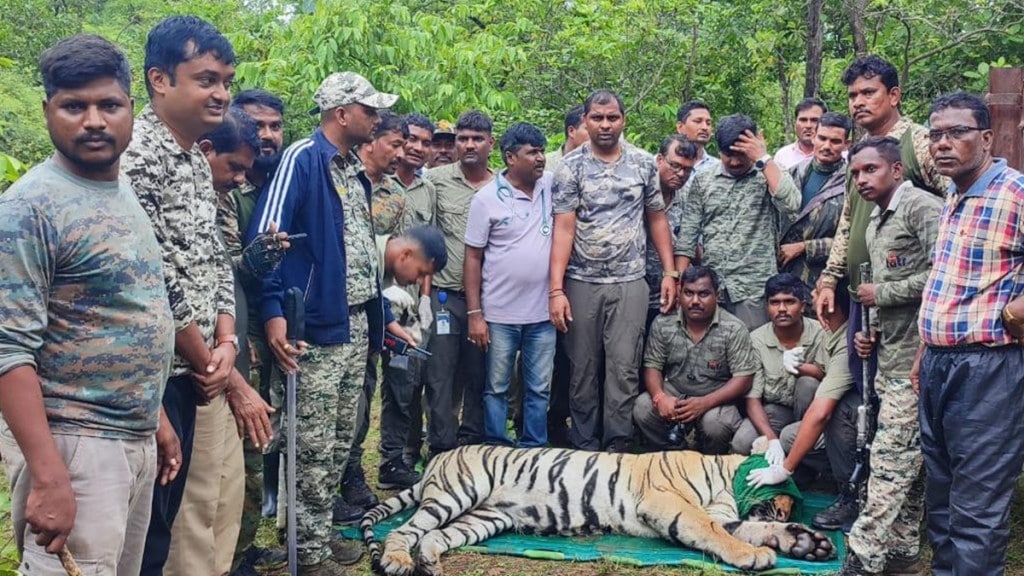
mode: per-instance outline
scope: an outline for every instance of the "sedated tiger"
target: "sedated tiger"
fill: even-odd
[[[431,459],[420,482],[367,512],[359,524],[376,570],[389,575],[429,574],[442,575],[440,556],[450,549],[473,544],[509,530],[525,533],[573,535],[604,532],[661,538],[708,553],[735,567],[758,570],[774,567],[777,552],[798,559],[823,560],[835,555],[835,549],[828,537],[801,524],[787,522],[793,503],[790,496],[779,496],[753,510],[746,521],[739,518],[733,494],[733,477],[746,456],[707,456],[689,450],[633,455],[542,448],[526,449],[492,446],[465,446]],[[374,524],[418,504],[418,510],[405,523],[388,535],[382,552],[373,532]],[[416,547],[418,562],[411,555]]]

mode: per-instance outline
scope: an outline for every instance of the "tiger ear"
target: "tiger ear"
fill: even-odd
[[[767,437],[762,435],[755,439],[752,445],[751,451],[751,455],[765,454],[767,450],[768,446],[768,441]]]

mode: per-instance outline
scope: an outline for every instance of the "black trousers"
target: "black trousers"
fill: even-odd
[[[936,576],[1000,576],[1004,573],[1009,532],[1008,520],[1012,493],[1024,463],[1024,349],[1018,346],[987,347],[972,346],[961,348],[927,348],[922,361],[919,412],[926,477],[927,526],[932,549],[932,571]]]
[[[167,558],[171,541],[171,529],[182,500],[190,463],[193,445],[196,415],[197,397],[192,378],[188,376],[179,376],[168,379],[162,402],[163,408],[179,439],[182,453],[182,465],[174,481],[162,487],[157,479],[153,494],[151,519],[147,533],[140,576],[161,576]]]

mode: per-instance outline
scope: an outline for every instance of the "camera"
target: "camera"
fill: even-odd
[[[675,446],[681,446],[685,441],[687,433],[685,424],[677,421],[669,430],[667,434],[667,439],[669,444]]]

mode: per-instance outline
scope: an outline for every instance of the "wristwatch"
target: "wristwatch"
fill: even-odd
[[[239,349],[239,337],[235,334],[231,334],[218,337],[216,341],[216,347],[226,343],[229,343],[233,345],[236,353],[238,353]]]
[[[770,154],[766,154],[754,162],[754,168],[758,171],[763,171],[766,166],[767,162],[772,161],[772,157]]]
[[[676,279],[680,279],[681,273],[678,271],[670,271],[664,270],[662,276],[664,277],[668,277]]]

